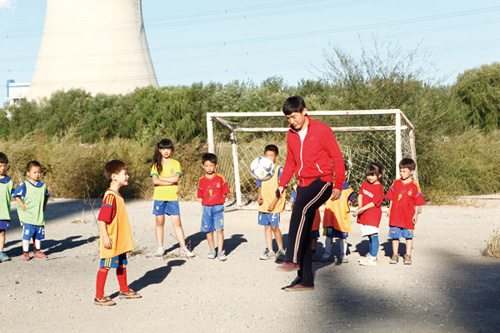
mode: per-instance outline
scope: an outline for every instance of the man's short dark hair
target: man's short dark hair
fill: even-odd
[[[294,96],[287,98],[287,99],[284,103],[283,108],[283,112],[285,115],[289,115],[293,113],[294,112],[302,112],[306,107],[305,101],[300,97],[298,96]]]
[[[8,162],[9,162],[7,157],[6,154],[5,154],[2,152],[0,152],[0,163],[3,163],[8,164]]]
[[[33,160],[33,161],[28,162],[26,169],[27,173],[28,172],[34,167],[40,167],[41,169],[41,164],[37,161]]]
[[[112,174],[117,174],[121,172],[123,170],[128,170],[128,166],[123,162],[119,160],[113,160],[105,164],[104,171],[104,173],[106,178],[110,183]]]
[[[413,159],[409,158],[404,158],[400,161],[399,166],[400,169],[404,168],[407,168],[411,170],[415,170],[416,168],[416,163]]]
[[[202,163],[203,165],[206,161],[210,161],[212,163],[217,164],[217,156],[215,154],[211,153],[206,153],[202,155]]]
[[[277,157],[279,154],[279,150],[277,146],[273,144],[269,144],[271,145],[267,145],[264,150],[264,154],[268,151],[274,152],[276,155]]]

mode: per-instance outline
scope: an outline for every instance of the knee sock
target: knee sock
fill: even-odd
[[[24,240],[23,238],[22,243],[23,252],[25,252],[25,253],[29,252],[29,242],[31,241],[27,240]]]
[[[35,247],[38,252],[41,248],[41,240],[39,239],[35,239]]]
[[[347,248],[347,243],[346,239],[340,239],[339,237],[340,245],[339,243],[340,247],[340,251],[342,256],[346,256]]]
[[[96,286],[96,298],[100,298],[100,297],[104,296],[104,288],[108,273],[109,269],[110,268],[102,267],[98,270]]]
[[[325,242],[325,254],[330,255],[331,253],[332,244],[333,240],[331,237],[326,237]]]
[[[130,290],[127,283],[126,267],[124,266],[119,266],[116,270],[117,277],[119,284],[120,288],[120,292],[124,292],[125,293],[129,291]]]
[[[368,237],[370,237],[370,254],[372,257],[376,257],[378,252],[379,245],[379,241],[378,236],[379,235],[375,234]]]

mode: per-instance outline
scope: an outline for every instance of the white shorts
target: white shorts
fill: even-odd
[[[375,234],[378,234],[379,230],[379,228],[374,226],[368,225],[360,224],[361,231],[361,235],[363,236],[367,236]]]

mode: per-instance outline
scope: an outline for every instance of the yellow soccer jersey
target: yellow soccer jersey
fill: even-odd
[[[259,182],[261,186],[261,194],[264,200],[262,205],[259,206],[259,211],[264,213],[279,213],[283,212],[286,203],[284,198],[278,201],[276,205],[274,211],[270,212],[267,209],[276,196],[276,191],[278,187],[279,179],[279,173],[282,168],[280,165],[276,165],[275,172],[273,176],[269,180],[265,181]]]
[[[173,185],[165,186],[155,186],[154,191],[153,200],[164,201],[178,201],[178,194],[177,196],[178,189],[178,185]],[[155,165],[153,165],[151,171],[150,176],[167,177],[172,177],[177,174],[181,175],[181,169],[180,164],[177,160],[171,159],[169,163],[166,164],[162,162],[162,171],[159,175]]]

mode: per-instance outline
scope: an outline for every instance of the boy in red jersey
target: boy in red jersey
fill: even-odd
[[[142,298],[140,294],[130,289],[127,283],[126,271],[127,259],[126,253],[132,251],[134,248],[130,226],[123,198],[119,193],[120,187],[128,185],[129,178],[127,165],[123,162],[118,160],[112,160],[106,164],[104,169],[106,178],[110,183],[110,187],[105,193],[102,206],[98,217],[100,232],[100,268],[97,275],[96,292],[94,303],[101,306],[111,306],[117,304],[108,296],[104,296],[104,288],[108,273],[110,268],[115,268],[120,288],[119,298],[126,299]]]
[[[298,276],[293,283],[283,289],[287,291],[302,291],[314,289],[314,278],[312,268],[311,231],[317,209],[330,198],[335,201],[340,198],[345,176],[345,170],[343,157],[332,131],[326,124],[310,118],[307,114],[305,102],[301,97],[293,96],[286,100],[283,107],[283,112],[291,126],[287,134],[287,154],[286,161],[277,192],[278,197],[282,196],[284,189],[294,173],[299,181],[297,192],[297,198],[294,204],[289,228],[287,249],[284,262],[276,267],[280,271],[298,271]]]
[[[418,218],[418,211],[414,207],[425,205],[425,201],[419,186],[417,182],[412,179],[412,175],[414,174],[416,167],[415,161],[409,158],[403,158],[399,164],[401,178],[396,180],[392,185],[386,195],[386,199],[391,200],[388,213],[390,230],[388,235],[392,239],[393,255],[389,263],[396,264],[399,258],[398,252],[399,244],[399,238],[406,238],[406,253],[404,257],[404,265],[412,265],[411,253],[412,249],[412,240],[414,236],[414,228]]]
[[[200,178],[198,186],[198,198],[202,198],[203,214],[201,226],[201,231],[206,233],[210,251],[208,255],[208,259],[215,259],[216,255],[214,244],[214,229],[217,233],[218,251],[219,252],[217,256],[220,261],[225,261],[227,258],[223,248],[224,238],[223,229],[224,221],[223,210],[224,212],[225,195],[230,192],[227,182],[222,175],[215,172],[217,164],[217,156],[212,153],[205,153],[202,157],[202,166],[205,172],[204,176]]]

